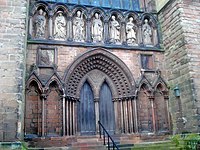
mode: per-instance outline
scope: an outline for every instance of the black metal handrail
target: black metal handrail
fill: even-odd
[[[99,126],[99,130],[100,138],[102,137],[101,130],[102,128],[103,130],[103,137],[104,145],[106,145],[106,135],[107,133],[108,146],[108,150],[110,150],[110,139],[112,143],[112,146],[113,150],[116,150],[114,149],[119,150],[118,146],[116,144],[112,138],[101,123],[102,122],[98,121]]]

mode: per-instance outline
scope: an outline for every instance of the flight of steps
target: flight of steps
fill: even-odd
[[[70,146],[69,150],[106,150],[106,146],[103,145],[103,142],[99,137],[95,136],[81,136],[77,138],[77,142],[72,143],[71,148]]]
[[[103,144],[103,137],[99,139],[99,135],[95,135],[93,136],[87,136],[61,137],[42,138],[32,141],[34,143],[28,148],[31,150],[57,150],[107,150],[108,146],[107,139],[106,140],[106,145]],[[141,144],[145,142],[147,142],[166,141],[166,138],[167,136],[146,135],[128,134],[130,135],[112,135],[112,137],[115,142],[119,148],[121,150],[131,150],[136,147],[137,144]],[[109,143],[110,147],[112,147],[112,143]]]

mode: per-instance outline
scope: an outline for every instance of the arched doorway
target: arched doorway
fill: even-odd
[[[111,134],[114,134],[115,128],[115,123],[114,108],[112,100],[112,94],[110,88],[106,82],[104,82],[101,87],[100,92],[99,110],[99,117],[100,121],[104,126],[107,131]]]
[[[94,101],[94,97],[92,89],[88,82],[86,81],[83,85],[80,94],[80,102],[78,107],[79,113],[79,124],[80,134],[83,135],[94,135],[96,132],[96,127],[95,123],[96,121],[95,116]]]
[[[66,84],[66,102],[73,100],[78,103],[77,114],[75,110],[75,119],[77,119],[75,127],[78,127],[78,134],[85,135],[92,135],[98,132],[98,120],[102,121],[102,123],[110,133],[133,133],[133,124],[134,118],[133,114],[134,110],[133,104],[133,100],[135,93],[135,82],[129,69],[123,61],[114,55],[110,52],[106,50],[97,48],[99,49],[93,49],[86,52],[76,59],[68,68],[65,73],[64,77],[64,81]],[[66,123],[66,129],[73,129],[70,123],[69,119]],[[87,109],[91,109],[92,112],[89,114]],[[88,119],[91,114],[93,119],[88,120]],[[89,99],[85,98],[89,95]]]

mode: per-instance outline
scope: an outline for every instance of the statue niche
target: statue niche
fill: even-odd
[[[146,19],[145,18],[144,23],[142,27],[142,31],[143,43],[145,45],[152,45],[152,43],[153,45],[152,38],[153,35],[151,26],[149,25],[149,21],[150,20]]]
[[[66,20],[64,16],[63,17],[63,12],[59,11],[55,19],[54,24],[54,39],[58,40],[62,40],[66,39]]]
[[[134,18],[133,20],[133,17],[130,17],[128,20],[127,24],[126,25],[126,37],[127,43],[128,45],[132,45],[136,44],[136,28],[137,28],[135,24],[133,22]]]
[[[74,18],[73,23],[73,35],[74,41],[80,42],[84,42],[85,40],[85,23],[82,12],[79,10],[78,10],[76,14],[77,16]]]
[[[113,15],[111,16],[110,27],[110,42],[116,44],[120,44],[120,38],[121,34],[120,36],[120,30],[121,28],[119,23],[116,19],[115,15]]]
[[[100,18],[98,13],[95,13],[94,18],[92,24],[92,36],[93,42],[102,42],[103,38],[103,24],[101,19]]]
[[[45,15],[46,17],[46,12],[41,9],[39,9],[38,14],[35,19],[35,38],[40,38],[41,39],[45,38],[45,34],[46,24],[46,20]]]

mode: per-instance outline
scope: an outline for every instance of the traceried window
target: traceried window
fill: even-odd
[[[140,10],[140,7],[139,0],[44,0],[42,1],[53,2],[61,2],[71,4],[88,5],[92,6],[103,7],[119,9],[131,10],[138,11]]]
[[[141,54],[141,68],[147,70],[153,70],[154,69],[153,56],[154,55],[145,54]]]

